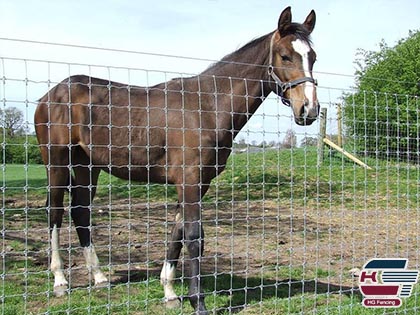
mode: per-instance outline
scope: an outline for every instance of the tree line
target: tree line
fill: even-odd
[[[243,138],[241,138],[234,143],[234,148],[240,149],[250,147],[248,146],[255,147],[265,148],[267,147],[271,148],[284,149],[289,149],[293,148],[300,147],[316,146],[318,141],[317,137],[306,136],[302,138],[299,144],[297,138],[295,131],[291,129],[288,129],[285,134],[284,138],[280,141],[273,141],[275,140],[258,142],[255,140],[250,141],[252,142],[248,142]]]
[[[394,159],[420,163],[420,115],[419,111],[420,101],[419,97],[420,91],[420,31],[410,31],[408,37],[402,39],[392,48],[385,41],[380,42],[378,51],[370,51],[359,49],[355,59],[356,71],[355,92],[344,94],[343,123],[346,135],[354,140],[355,147],[360,153],[382,159]]]
[[[0,155],[2,163],[29,164],[41,164],[42,162],[36,136],[30,133],[27,124],[24,119],[24,115],[22,111],[15,107],[9,107],[4,109],[0,109],[0,130],[2,137],[0,149]]]

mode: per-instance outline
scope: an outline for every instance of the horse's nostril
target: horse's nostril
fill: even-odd
[[[301,108],[300,113],[301,117],[303,117],[307,115],[308,111],[308,107],[310,104],[309,100],[306,99],[304,102],[302,107]]]
[[[306,103],[304,103],[300,110],[300,117],[304,118],[303,117],[305,116],[306,112],[306,105],[307,107]]]

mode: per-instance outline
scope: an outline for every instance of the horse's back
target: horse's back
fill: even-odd
[[[183,93],[182,81],[174,80],[167,83],[146,88],[80,75],[68,77],[58,84],[40,99],[35,115],[36,132],[45,161],[54,154],[68,156],[77,152],[84,152],[93,164],[122,178],[129,178],[128,166],[131,165],[131,178],[161,182],[169,181],[170,174],[166,170],[167,165],[173,165],[175,169],[196,165],[213,165],[215,152],[212,148],[215,144],[215,114],[210,111],[200,111],[198,94],[193,92],[195,86]],[[76,146],[80,147],[83,151],[72,149]],[[202,155],[209,150],[205,157]],[[150,178],[144,177],[146,173]]]
[[[154,98],[151,105],[145,88],[81,75],[76,75],[64,79],[44,95],[39,101],[35,114],[35,127],[43,158],[45,163],[49,163],[52,155],[69,155],[69,150],[81,153],[71,148],[78,146],[91,158],[92,162],[106,170],[112,166],[112,168],[125,167],[130,164],[135,165],[146,166],[149,158],[159,161],[164,153],[165,142],[166,138],[164,134],[165,117],[162,108],[164,104],[163,98]]]
[[[119,115],[123,107],[123,112],[127,112],[130,97],[127,91],[130,87],[124,84],[107,80],[81,75],[74,75],[63,80],[45,94],[39,101],[35,114],[35,126],[38,137],[41,143],[51,143],[51,141],[57,141],[61,144],[75,144],[81,140],[83,130],[92,128],[92,126],[104,126],[119,124],[128,124],[120,118],[128,116],[126,115]],[[115,116],[115,123],[111,120],[110,116]],[[114,115],[110,111],[116,109]],[[45,136],[47,130],[50,130],[49,134]]]

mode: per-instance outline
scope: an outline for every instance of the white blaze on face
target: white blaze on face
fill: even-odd
[[[311,77],[311,75],[309,67],[309,53],[311,49],[309,45],[309,44],[302,40],[298,39],[297,39],[291,43],[295,51],[301,55],[302,59],[302,65],[305,77]],[[315,88],[314,83],[310,82],[305,82],[304,85],[304,92],[306,97],[309,101],[309,109],[312,109],[314,105],[314,90]]]

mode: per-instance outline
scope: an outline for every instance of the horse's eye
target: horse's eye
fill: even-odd
[[[281,55],[282,61],[289,62],[291,62],[292,61],[290,57],[286,55]]]

